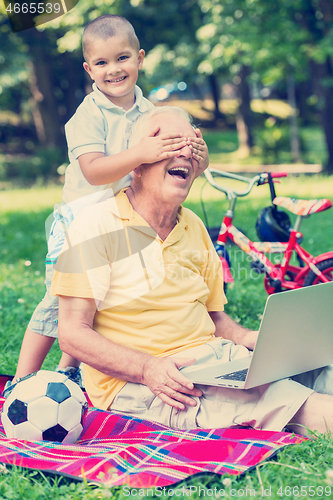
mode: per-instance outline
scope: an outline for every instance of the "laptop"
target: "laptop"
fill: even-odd
[[[192,383],[199,384],[244,389],[248,389],[328,365],[333,363],[333,280],[332,282],[320,284],[274,294],[268,297],[261,322],[257,342],[252,355],[225,363],[219,363],[185,367],[180,370]]]

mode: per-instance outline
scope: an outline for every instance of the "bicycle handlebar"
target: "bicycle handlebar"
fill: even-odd
[[[283,172],[283,171],[281,172],[271,172],[272,179],[273,178],[287,177],[288,176],[288,172]]]
[[[220,191],[225,193],[229,199],[235,196],[239,196],[240,197],[245,196],[250,193],[255,184],[259,185],[265,183],[268,179],[268,173],[264,172],[250,178],[229,172],[217,170],[218,169],[207,168],[204,172],[206,178],[209,183],[215,188]],[[244,190],[238,190],[232,189],[228,187],[223,186],[215,181],[213,174],[216,176],[227,178],[247,183],[248,187]],[[272,172],[270,174],[272,178],[286,177],[289,174],[286,172]]]

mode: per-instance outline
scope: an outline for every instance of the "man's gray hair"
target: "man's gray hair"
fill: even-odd
[[[168,113],[175,114],[184,119],[192,125],[192,118],[187,111],[180,107],[176,106],[159,106],[152,109],[142,114],[132,123],[130,133],[129,139],[129,143],[128,147],[132,147],[138,145],[144,137],[148,136],[148,135],[151,130],[151,121],[153,117],[162,114]]]

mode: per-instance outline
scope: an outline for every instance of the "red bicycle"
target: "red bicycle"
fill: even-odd
[[[286,197],[276,197],[274,188],[273,179],[287,176],[286,172],[261,173],[251,178],[227,172],[211,169],[206,169],[205,176],[210,185],[225,194],[229,202],[229,206],[217,234],[211,234],[217,252],[222,262],[225,284],[234,281],[231,270],[231,265],[226,246],[228,238],[251,258],[251,266],[257,273],[265,273],[264,285],[268,294],[307,286],[333,280],[333,251],[314,256],[305,250],[300,244],[303,238],[300,228],[304,218],[332,207],[332,202],[327,199],[305,200],[298,200]],[[273,206],[265,208],[261,214],[264,218],[260,226],[260,217],[257,222],[257,233],[264,228],[263,235],[267,234],[265,229],[274,231],[275,240],[255,242],[251,241],[245,234],[233,225],[234,214],[237,198],[247,196],[255,185],[268,184],[270,185]],[[224,186],[215,180],[218,178],[227,178],[246,183],[247,187],[243,191]],[[295,225],[291,228],[289,216],[286,212],[278,210],[277,206],[283,208],[296,215]],[[274,264],[267,255],[278,254],[282,255],[281,262]],[[299,265],[291,264],[291,258],[295,252]]]

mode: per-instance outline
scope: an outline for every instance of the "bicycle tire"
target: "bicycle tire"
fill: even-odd
[[[316,265],[319,270],[331,281],[333,281],[333,258],[329,258],[329,259],[324,260]],[[304,286],[308,286],[317,284],[322,282],[318,276],[312,271],[309,271],[309,272],[305,278],[303,287]]]

